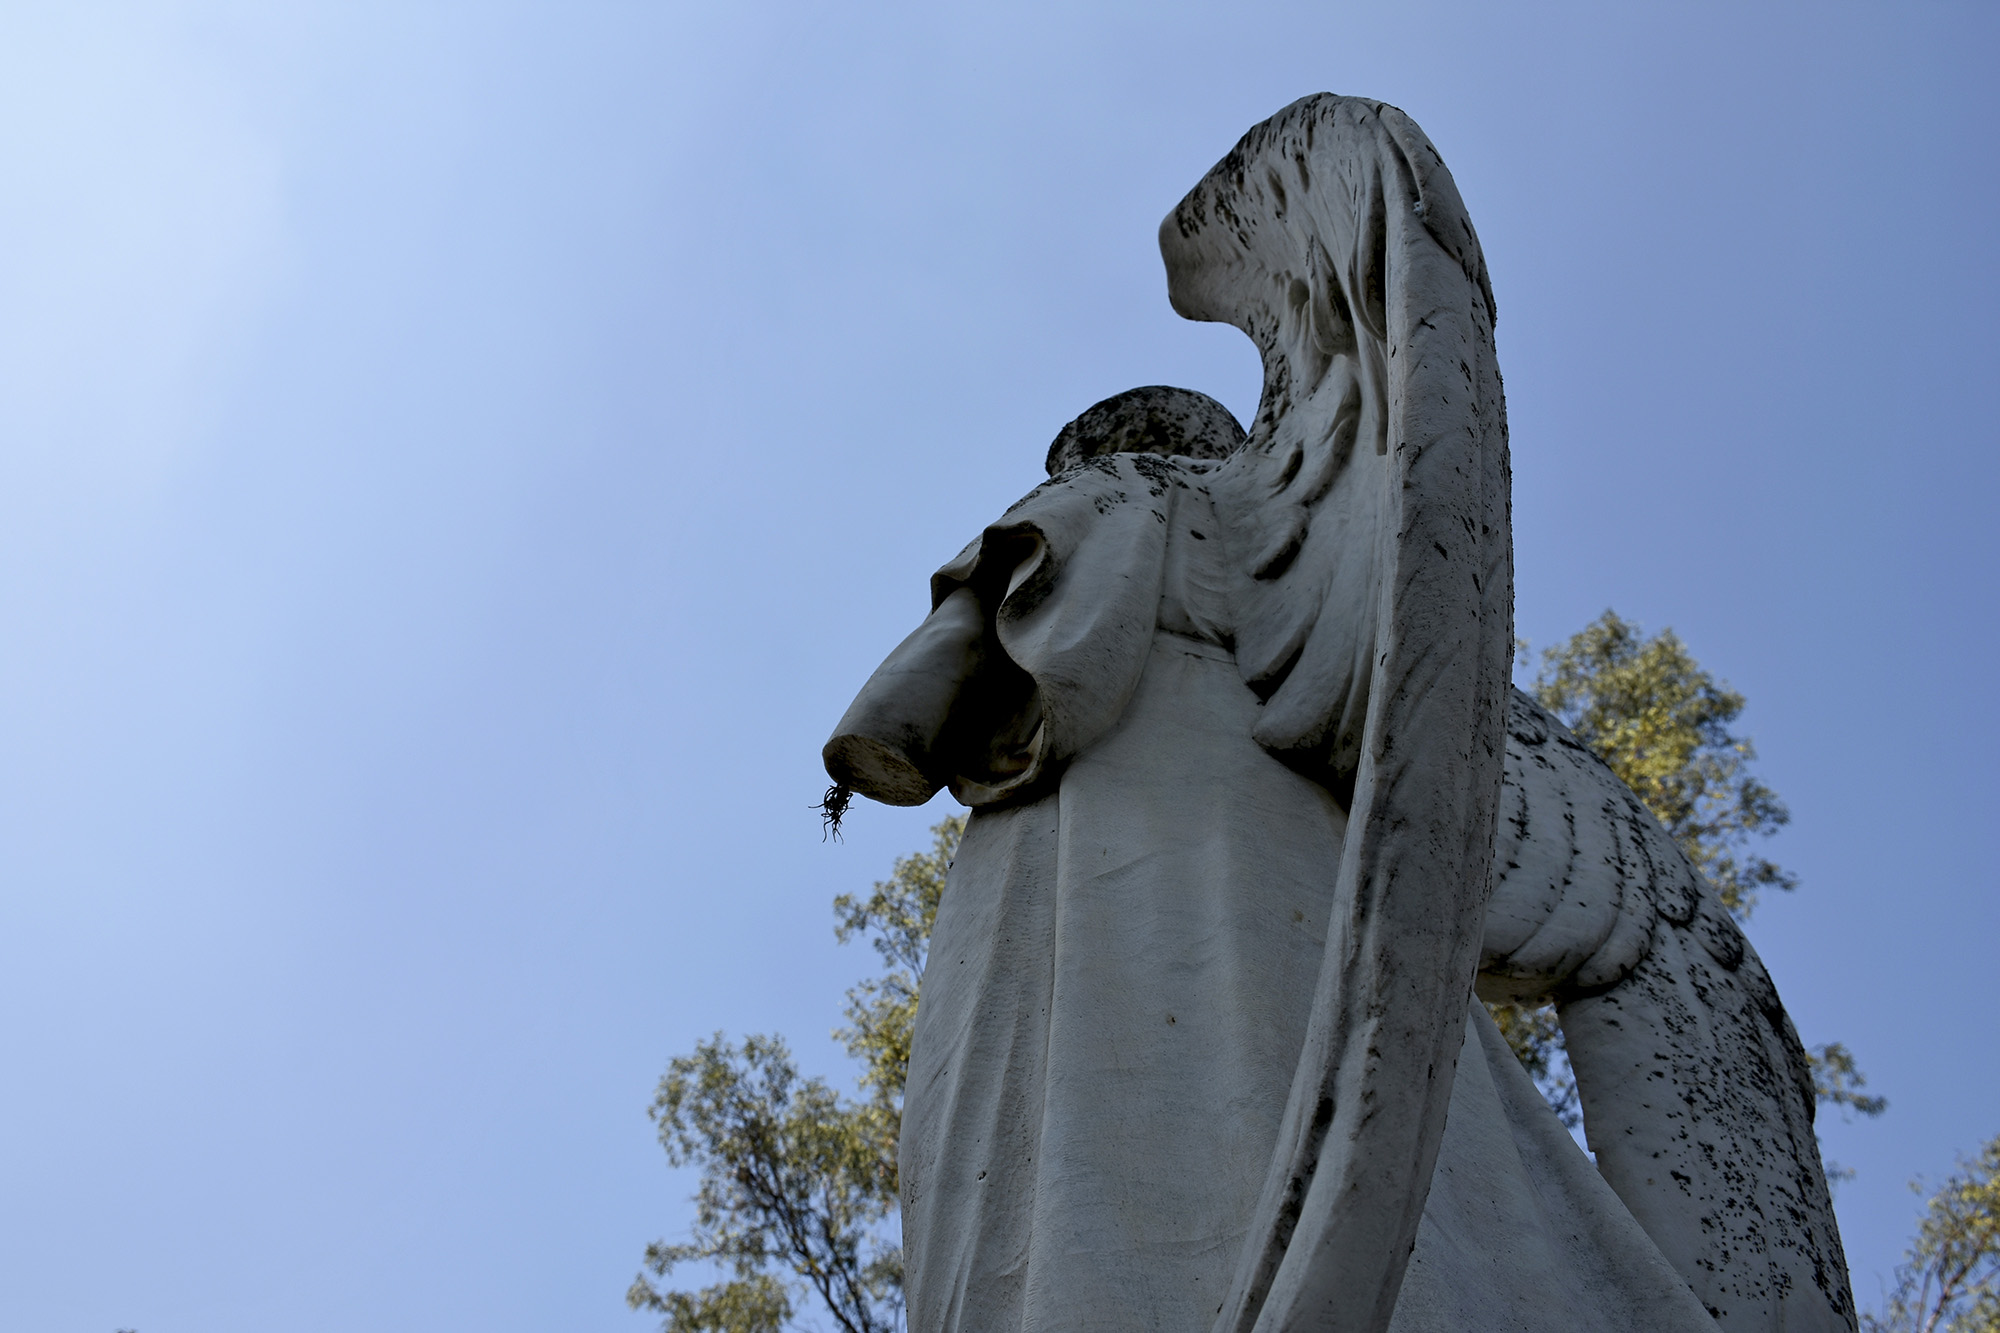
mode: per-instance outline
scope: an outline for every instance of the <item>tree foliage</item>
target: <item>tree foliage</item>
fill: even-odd
[[[1961,1161],[1959,1169],[1930,1196],[1924,1219],[1880,1315],[1863,1315],[1863,1333],[2000,1333],[2000,1137],[1994,1138],[1975,1158]]]
[[[1862,1091],[1868,1082],[1843,1043],[1827,1043],[1807,1052],[1817,1097],[1821,1106],[1833,1106],[1866,1116],[1877,1116],[1887,1109],[1887,1100],[1881,1096],[1869,1095]]]
[[[890,876],[866,896],[842,895],[834,901],[837,939],[868,938],[886,965],[885,973],[849,989],[845,1011],[848,1025],[835,1033],[862,1064],[863,1101],[845,1100],[819,1079],[801,1079],[782,1040],[755,1036],[734,1047],[719,1034],[671,1063],[651,1110],[671,1163],[701,1171],[693,1239],[688,1244],[648,1246],[643,1272],[628,1293],[628,1304],[662,1314],[665,1333],[777,1333],[791,1316],[793,1290],[803,1284],[846,1333],[875,1333],[901,1326],[901,1251],[881,1238],[897,1202],[896,1148],[919,987],[944,881],[964,828],[963,816],[951,816],[933,828],[933,849],[897,859]],[[725,1280],[697,1290],[662,1289],[653,1281],[692,1261],[723,1269]]]
[[[893,1196],[895,1146],[893,1129],[899,1126],[918,996],[931,933],[949,869],[966,826],[963,816],[953,815],[933,827],[933,850],[898,858],[889,880],[876,883],[866,899],[844,894],[835,899],[836,937],[844,944],[857,935],[867,935],[888,968],[881,977],[863,981],[848,991],[845,1013],[849,1024],[835,1033],[865,1068],[860,1080],[891,1134],[886,1147]]]
[[[728,1274],[723,1281],[696,1291],[662,1290],[643,1272],[628,1291],[628,1304],[662,1313],[665,1333],[776,1333],[790,1316],[793,1283],[808,1287],[845,1333],[883,1333],[900,1325],[901,1251],[881,1240],[877,1226],[894,1206],[894,1179],[885,1177],[884,1144],[893,1163],[894,1132],[872,1104],[850,1105],[820,1079],[801,1079],[782,1039],[752,1036],[736,1047],[718,1035],[671,1063],[650,1110],[671,1163],[701,1169],[691,1243],[649,1245],[644,1262],[652,1277],[664,1278],[682,1264],[703,1260]]]
[[[1715,890],[1719,900],[1740,922],[1750,914],[1760,888],[1796,888],[1796,877],[1748,849],[1753,838],[1769,837],[1790,820],[1789,812],[1774,791],[1747,770],[1756,753],[1750,740],[1729,730],[1745,707],[1745,698],[1704,670],[1670,628],[1648,639],[1639,626],[1608,610],[1583,630],[1545,652],[1533,689],[1536,698],[1636,792]]]

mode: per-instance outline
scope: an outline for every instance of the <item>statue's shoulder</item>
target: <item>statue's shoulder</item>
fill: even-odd
[[[1160,501],[1175,490],[1206,489],[1206,481],[1221,464],[1213,460],[1133,452],[1100,454],[1078,460],[1033,489],[1007,509],[1002,522],[1042,509],[1084,502],[1101,513],[1108,513],[1111,508],[1137,501]]]

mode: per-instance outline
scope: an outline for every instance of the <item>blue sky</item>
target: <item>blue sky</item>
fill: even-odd
[[[786,1032],[810,1069],[845,1074],[827,1029],[872,955],[833,943],[829,899],[881,876],[944,810],[857,809],[845,844],[820,842],[818,747],[856,686],[924,610],[926,575],[1035,479],[1049,437],[1083,406],[1136,383],[1183,383],[1251,413],[1256,359],[1240,334],[1172,316],[1152,239],[1159,218],[1248,125],[1311,90],[1369,94],[1409,110],[1450,162],[1487,247],[1514,440],[1519,632],[1547,645],[1606,608],[1677,632],[1752,702],[1745,723],[1796,820],[1768,849],[1805,882],[1750,925],[1807,1042],[1845,1040],[1893,1107],[1881,1121],[1826,1126],[1858,1297],[1872,1305],[1915,1220],[1907,1182],[2000,1132],[1995,975],[1996,523],[1991,310],[2000,294],[2000,12],[1978,4],[692,6],[672,1],[138,5],[22,0],[0,11],[0,1136],[0,1326],[53,1332],[644,1329],[620,1299],[645,1242],[684,1226],[689,1178],[667,1170],[643,1112],[664,1061],[712,1030]]]

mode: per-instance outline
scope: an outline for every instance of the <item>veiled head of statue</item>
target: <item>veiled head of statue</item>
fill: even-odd
[[[1051,477],[1092,457],[1123,452],[1140,452],[1205,460],[1222,460],[1241,447],[1247,436],[1229,409],[1205,394],[1170,386],[1149,386],[1132,389],[1101,401],[1064,426],[1049,448],[1045,465]]]

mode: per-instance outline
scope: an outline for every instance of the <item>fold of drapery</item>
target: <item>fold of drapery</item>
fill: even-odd
[[[1215,1333],[1302,1328],[1381,1333],[1393,1311],[1441,1139],[1478,953],[1500,779],[1508,667],[1513,653],[1507,450],[1490,292],[1476,238],[1448,171],[1422,132],[1403,113],[1379,103],[1322,95],[1303,99],[1250,131],[1168,217],[1160,232],[1176,308],[1191,317],[1236,323],[1260,346],[1266,387],[1249,443],[1217,476],[1259,585],[1240,616],[1238,652],[1269,697],[1255,734],[1272,752],[1355,785],[1311,1021],[1250,1238]]]
[[[1200,700],[1231,699],[1258,748],[1218,747],[1276,760],[1323,797],[1352,792],[1338,855],[1269,870],[1280,884],[1312,890],[1327,915],[1313,982],[1287,994],[1310,998],[1284,1107],[1216,1330],[1402,1327],[1423,1299],[1399,1300],[1412,1253],[1445,1206],[1425,1203],[1467,1122],[1456,1074],[1491,865],[1512,622],[1504,413],[1492,349],[1492,299],[1470,223],[1435,150],[1401,113],[1375,102],[1307,98],[1251,132],[1162,227],[1178,309],[1242,326],[1266,356],[1265,398],[1248,445],[1218,469],[1113,455],[1037,491],[938,575],[935,613],[871,682],[828,750],[830,772],[871,778],[843,755],[906,755],[872,794],[907,803],[945,784],[982,814],[973,829],[1046,824],[1048,860],[1018,883],[1004,875],[1008,901],[1088,899],[1099,880],[1077,861],[1076,826],[1150,828],[1190,866],[1229,835],[1180,844],[1199,817],[1160,826],[1146,803],[1108,795],[1105,755],[1134,750],[1133,715],[1169,737]],[[1166,602],[1177,581],[1170,515],[1190,488],[1207,501],[1220,610],[1188,636],[1203,652],[1174,649]],[[1039,1216],[1044,1272],[1064,1271],[1084,1243],[1118,1234],[1084,1198]],[[1160,709],[1157,680],[1182,675],[1191,656],[1209,663],[1202,688]],[[1089,1115],[1052,1116],[1044,1103],[1036,1131],[1087,1142]],[[1772,995],[1750,1007],[1779,1026],[1776,1066],[1797,1046]],[[913,1271],[963,1275],[976,1269],[912,1253]],[[1094,838],[1143,862],[1147,845],[1114,831]],[[1053,980],[1041,1013],[1089,1014],[1091,1001],[1057,1005]],[[1041,1178],[1033,1197],[1062,1198],[1067,1175]],[[961,1238],[987,1226],[977,1207],[957,1213]],[[1237,670],[1231,689],[1216,684],[1217,646]],[[1043,1032],[1042,1089],[1062,1040]],[[1120,780],[1142,792],[1158,766],[1125,770]],[[1832,1232],[1797,1251],[1839,1256]],[[1581,1327],[1653,1327],[1625,1316]],[[1140,1161],[1102,1182],[1148,1177]],[[1281,769],[1251,767],[1260,790]]]

